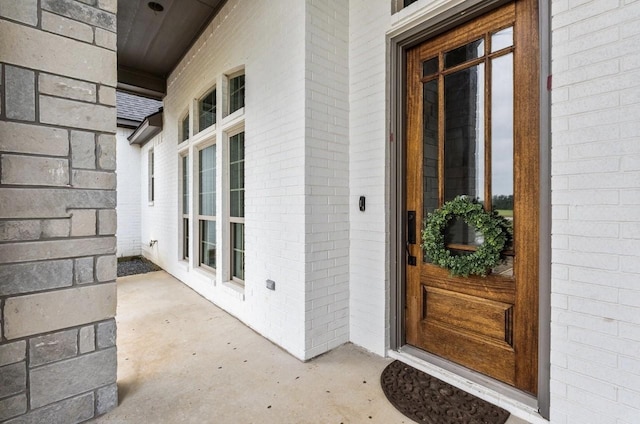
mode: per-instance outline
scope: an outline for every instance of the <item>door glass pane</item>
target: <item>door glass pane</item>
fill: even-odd
[[[439,69],[438,68],[438,57],[436,57],[429,60],[423,62],[423,77],[425,77],[433,75],[437,73]]]
[[[423,208],[423,217],[438,207],[438,121],[439,117],[438,108],[438,81],[434,80],[428,82],[423,85]]]
[[[513,46],[513,27],[509,27],[495,33],[491,37],[491,52],[495,52],[505,48]]]
[[[513,159],[514,154],[513,137],[514,128],[513,123],[514,119],[513,112],[513,56],[511,53],[492,60],[492,102],[491,106],[492,162],[491,172],[492,176],[492,207],[502,215],[508,218],[513,218],[513,199],[514,195],[513,182],[514,178]]]
[[[484,55],[484,39],[479,39],[477,40],[465,45],[449,51],[445,53],[444,57],[445,65],[445,69],[447,69],[459,65],[463,63],[480,57]]]
[[[215,221],[200,220],[200,263],[216,269],[216,234]]]
[[[466,195],[483,203],[485,182],[484,175],[484,64],[481,64],[447,75],[444,81],[445,115],[444,165],[445,171],[444,181],[445,201],[451,200],[458,195]],[[462,222],[455,222],[450,226],[448,239],[453,243],[462,244],[478,244],[482,242],[476,235],[475,231]]]
[[[200,215],[215,216],[216,212],[215,198],[216,192],[216,147],[214,144],[199,151],[199,211]]]

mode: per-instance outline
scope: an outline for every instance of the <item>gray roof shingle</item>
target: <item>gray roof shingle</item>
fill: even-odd
[[[148,116],[157,112],[160,107],[162,107],[162,101],[160,101],[120,91],[116,91],[116,104],[117,118],[123,120],[141,122]]]

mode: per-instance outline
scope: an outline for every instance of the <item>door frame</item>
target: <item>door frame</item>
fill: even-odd
[[[392,351],[401,352],[430,363],[534,408],[545,418],[549,419],[550,387],[551,254],[551,127],[550,123],[551,107],[549,86],[551,71],[551,52],[550,47],[551,25],[550,3],[544,0],[538,0],[539,16],[540,70],[540,200],[539,296],[538,393],[537,398],[473,371],[405,344],[404,324],[405,278],[406,261],[403,241],[405,237],[404,208],[405,197],[404,176],[404,136],[406,53],[408,49],[435,36],[509,2],[510,0],[469,0],[457,4],[442,13],[424,18],[419,22],[411,22],[388,33],[389,59],[389,120],[390,144],[389,157],[390,175],[389,188],[390,272],[390,333],[389,346]]]

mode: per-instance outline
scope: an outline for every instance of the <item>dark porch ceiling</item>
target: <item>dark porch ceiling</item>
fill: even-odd
[[[226,0],[118,0],[117,32],[118,88],[151,97],[160,98],[166,93],[166,78],[206,26],[222,7]],[[162,7],[162,11],[152,10],[159,9],[158,4]]]

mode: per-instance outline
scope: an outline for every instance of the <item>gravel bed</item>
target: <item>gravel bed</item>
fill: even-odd
[[[133,275],[157,271],[161,270],[161,268],[152,262],[142,257],[134,257],[130,258],[126,258],[125,260],[119,260],[117,264],[117,276],[120,277],[124,276]]]

